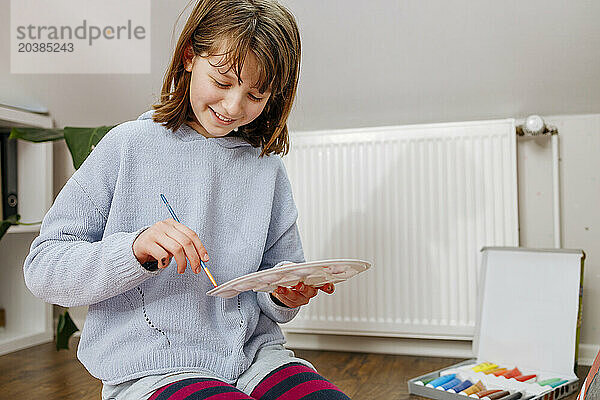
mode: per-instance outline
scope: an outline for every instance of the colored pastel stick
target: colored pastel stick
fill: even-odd
[[[507,369],[505,368],[500,368],[499,367],[485,371],[483,371],[485,375],[486,374],[487,375],[498,372],[499,371],[504,371]]]
[[[503,390],[483,397],[483,400],[497,400],[505,397],[510,394],[510,392],[505,390]]]
[[[476,372],[480,372],[483,369],[490,366],[491,365],[495,365],[489,362],[484,362],[480,364],[479,364],[472,368],[472,370]]]
[[[554,388],[568,382],[568,380],[561,380],[553,383],[549,385],[553,388]]]
[[[508,396],[500,398],[500,399],[497,400],[519,400],[524,395],[520,392],[515,392],[517,393],[509,394]]]
[[[422,379],[424,380],[413,382],[417,385],[425,386],[428,383],[432,381],[437,378],[429,378],[427,379]]]
[[[455,378],[455,374],[452,374],[448,375],[442,376],[433,380],[427,384],[426,385],[427,387],[431,387],[436,388],[434,387],[440,386],[450,381]]]
[[[458,385],[449,389],[448,388],[448,392],[454,393],[458,393],[468,388],[474,384],[471,381],[467,380],[465,380],[465,381]]]
[[[501,391],[501,389],[494,389],[492,390],[486,390],[480,391],[474,394],[470,395],[470,397],[475,398],[482,398],[487,396]]]
[[[478,381],[478,382],[466,389],[460,392],[460,393],[468,396],[477,392],[479,392],[486,389],[482,382],[480,381]]]
[[[494,376],[499,376],[507,372],[507,368],[500,368],[491,372]]]
[[[536,378],[537,375],[535,374],[532,374],[528,375],[521,375],[513,378],[520,382],[524,382],[529,381]]]
[[[437,387],[439,389],[447,390],[454,387],[455,386],[459,385],[462,381],[460,379],[456,378],[455,378],[450,381],[442,385]]]
[[[561,380],[561,378],[553,378],[549,379],[538,382],[539,385],[542,386],[549,385],[553,383],[557,382]]]
[[[492,364],[490,365],[482,368],[477,372],[481,372],[485,373],[485,372],[494,370],[498,368],[498,365],[494,364]]]
[[[504,373],[500,375],[508,379],[514,377],[516,377],[522,375],[518,368],[515,367],[514,369],[507,371]]]
[[[474,373],[475,372],[482,372],[482,371],[490,369],[491,366],[498,367],[494,364],[490,363],[486,363],[473,368]]]

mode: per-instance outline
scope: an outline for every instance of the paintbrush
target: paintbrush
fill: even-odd
[[[161,192],[160,196],[165,205],[173,218],[175,220],[180,223],[181,223],[179,219],[163,194]],[[204,262],[200,259],[201,266],[203,270],[215,288],[217,285],[215,280],[207,267]],[[158,261],[154,260],[146,263],[144,263],[145,268],[151,270],[156,270],[158,266]]]

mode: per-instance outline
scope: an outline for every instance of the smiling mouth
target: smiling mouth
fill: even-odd
[[[223,123],[227,124],[231,123],[236,120],[225,117],[212,109],[209,106],[209,108],[218,120],[222,122]]]

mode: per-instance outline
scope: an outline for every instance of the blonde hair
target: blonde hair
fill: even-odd
[[[153,120],[174,131],[187,122],[195,119],[190,102],[190,89],[191,73],[184,68],[185,50],[191,45],[194,55],[211,56],[223,56],[221,66],[230,66],[239,81],[246,55],[251,51],[257,59],[259,71],[258,89],[261,93],[271,88],[271,95],[262,113],[254,121],[229,134],[241,137],[255,147],[262,147],[261,156],[273,153],[285,155],[289,149],[287,121],[295,97],[299,75],[301,48],[298,27],[292,14],[275,0],[199,0],[188,19],[178,40],[171,63],[165,74],[159,104],[152,106],[155,110]]]

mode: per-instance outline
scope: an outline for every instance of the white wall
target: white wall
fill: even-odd
[[[600,148],[600,113],[589,115],[551,116],[545,118],[547,123],[557,126],[559,131],[561,194],[561,226],[562,244],[563,248],[583,249],[586,254],[584,276],[583,307],[583,315],[580,341],[582,345],[580,356],[585,357],[583,361],[591,363],[600,349],[600,316],[597,311],[600,303],[600,252],[597,247],[600,242],[600,159],[598,155]],[[520,240],[523,247],[554,248],[553,224],[552,171],[551,144],[549,138],[530,140],[520,140],[518,146],[519,208]],[[544,288],[533,288],[539,290]]]
[[[293,124],[303,129],[387,125],[413,123],[473,120],[524,116],[533,112],[548,115],[599,112],[600,108],[600,3],[592,1],[532,0],[483,1],[455,0],[450,1],[392,0],[357,1],[353,0],[287,0],[301,25],[304,48],[302,84]]]
[[[549,116],[580,114],[597,114],[587,117],[552,117],[547,120],[558,124],[561,136],[564,247],[583,248],[588,256],[586,262],[582,343],[600,345],[600,316],[594,310],[600,302],[600,253],[595,247],[600,241],[599,209],[600,166],[597,155],[600,144],[600,54],[600,2],[579,0],[568,2],[559,0],[497,1],[339,0],[284,0],[297,16],[302,31],[303,43],[302,75],[296,106],[290,122],[292,129],[304,130],[491,119],[509,117],[521,118],[533,113]],[[8,57],[0,58],[0,103],[42,104],[49,108],[58,126],[88,126],[116,123],[134,118],[148,108],[156,99],[173,43],[172,36],[174,21],[188,0],[152,1],[152,73],[144,75],[12,75]],[[550,146],[530,141],[519,144],[521,241],[524,246],[552,247],[552,214]],[[73,170],[63,143],[55,145],[55,187],[57,192]],[[9,54],[9,0],[0,0],[0,54]]]

